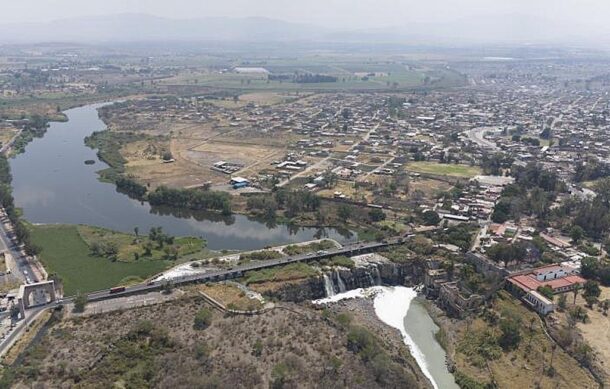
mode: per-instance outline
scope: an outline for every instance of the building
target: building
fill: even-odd
[[[564,293],[573,290],[578,287],[582,287],[586,281],[585,279],[576,274],[577,270],[573,267],[553,264],[535,269],[527,272],[508,277],[507,279],[506,288],[525,302],[536,311],[544,315],[553,311],[555,307],[552,301],[538,292],[539,288],[546,287],[550,288],[554,294]]]
[[[475,312],[484,302],[483,296],[476,294],[471,294],[465,293],[461,289],[458,282],[454,281],[455,282],[447,282],[442,284],[440,288],[438,300],[441,307],[451,315],[461,318],[465,317],[469,313]]]
[[[250,185],[250,181],[248,179],[241,177],[233,177],[232,179],[231,177],[230,183],[233,187],[235,189],[243,188],[248,186]]]
[[[555,307],[552,301],[547,298],[538,292],[533,290],[531,290],[523,296],[523,300],[533,309],[540,314],[545,315],[554,311]]]
[[[582,286],[586,281],[585,279],[576,274],[575,268],[569,266],[555,265],[548,265],[525,273],[512,276],[507,279],[510,288],[518,289],[526,293],[532,290],[538,290],[538,288],[546,286],[551,288],[554,294],[567,292],[574,289],[577,285]]]

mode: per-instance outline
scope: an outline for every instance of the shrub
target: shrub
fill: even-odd
[[[202,330],[205,329],[211,325],[212,321],[212,317],[213,315],[211,310],[207,308],[202,308],[204,309],[199,310],[195,316],[194,319],[194,328],[198,330]]]

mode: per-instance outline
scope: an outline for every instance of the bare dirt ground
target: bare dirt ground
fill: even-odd
[[[263,92],[254,92],[240,95],[238,100],[234,101],[233,99],[217,100],[210,100],[210,103],[217,106],[225,108],[241,108],[249,104],[256,104],[260,106],[267,106],[282,103],[289,99],[294,98],[294,96],[287,93]]]
[[[587,309],[587,313],[590,321],[586,323],[579,323],[578,328],[584,338],[595,351],[598,360],[606,373],[607,377],[610,377],[610,318],[604,315],[599,307],[595,307],[593,310]],[[610,298],[610,287],[602,287],[602,293],[598,300],[603,301]],[[585,303],[583,298],[579,297],[576,304],[584,305]]]
[[[442,181],[437,180],[418,178],[420,179],[414,179],[409,182],[410,193],[413,193],[415,191],[419,191],[423,192],[426,198],[430,198],[436,196],[438,193],[446,191],[452,188],[452,185]]]

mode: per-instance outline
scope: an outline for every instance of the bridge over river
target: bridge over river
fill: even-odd
[[[296,255],[269,260],[253,262],[231,268],[197,274],[181,276],[170,280],[171,284],[176,286],[194,283],[198,283],[215,282],[238,278],[242,276],[247,272],[300,262],[318,260],[342,255],[352,256],[377,251],[385,248],[403,243],[406,238],[399,237],[389,239],[379,242],[358,242],[346,245],[339,248],[334,248],[323,251],[314,252]],[[121,297],[128,295],[143,293],[162,289],[167,281],[156,281],[127,287],[123,290],[112,294],[108,289],[87,294],[88,301],[97,301]],[[65,304],[73,301],[73,297],[68,297],[60,303]]]

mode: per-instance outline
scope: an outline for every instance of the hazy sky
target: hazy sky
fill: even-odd
[[[0,23],[48,21],[61,18],[122,13],[143,13],[174,18],[194,18],[210,16],[231,16],[236,17],[263,16],[298,22],[304,22],[343,28],[364,28],[403,25],[410,22],[440,22],[475,16],[516,14],[543,18],[566,24],[566,28],[575,28],[574,24],[591,28],[603,28],[610,13],[610,1],[606,0],[0,0]]]

